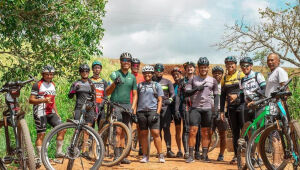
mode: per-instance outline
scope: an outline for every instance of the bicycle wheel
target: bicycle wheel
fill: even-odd
[[[249,121],[245,123],[241,131],[241,136],[238,140],[237,157],[237,165],[239,170],[243,170],[247,169],[245,154],[246,153],[247,143],[248,139],[250,138],[249,135],[250,132],[246,132],[248,128],[251,124],[252,122]]]
[[[139,147],[138,134],[137,129],[136,129],[132,131],[132,145],[131,150],[137,152],[139,151],[138,145]]]
[[[300,165],[299,161],[300,155],[300,126],[298,122],[299,121],[293,120],[292,120],[290,125],[291,127],[291,136],[293,144],[294,151],[293,156],[294,159],[293,164],[293,169],[298,169],[298,168]],[[296,160],[294,157],[294,156],[298,158]]]
[[[46,136],[43,142],[42,146],[41,155],[42,161],[46,169],[65,169],[67,164],[67,169],[98,169],[101,165],[103,159],[104,149],[104,145],[102,140],[99,134],[92,128],[86,125],[82,126],[82,130],[79,132],[76,131],[77,126],[76,124],[69,122],[58,125],[52,129]],[[66,131],[64,137],[62,148],[63,155],[58,156],[56,153],[57,143],[56,139],[60,131]],[[95,147],[90,147],[94,144]],[[93,148],[92,150],[89,148]]]
[[[213,133],[211,137],[211,140],[208,152],[210,152],[214,150],[217,146],[219,141],[219,134],[217,130],[217,128]],[[199,150],[201,154],[202,152],[202,144],[200,144],[200,149]]]
[[[105,152],[104,157],[102,164],[106,166],[113,166],[121,162],[121,160],[127,156],[131,148],[132,143],[132,139],[131,132],[127,126],[124,123],[120,122],[115,122],[112,124],[107,124],[100,130],[100,134],[103,140],[105,148]],[[121,141],[120,142],[120,138],[117,137],[117,133],[122,134],[125,140]]]
[[[280,170],[285,168],[289,169],[291,168],[287,167],[288,159],[285,158],[285,155],[284,150],[289,148],[288,143],[289,143],[286,137],[282,132],[282,131],[277,129],[277,124],[273,124],[265,129],[262,133],[259,142],[259,152],[263,161],[263,162],[267,169],[275,169]]]
[[[2,158],[0,158],[0,170],[7,170],[5,166],[3,160],[2,162]]]
[[[35,155],[34,150],[31,139],[29,130],[25,119],[21,119],[20,121],[19,119],[18,131],[17,131],[20,144],[21,148],[21,152],[18,155],[19,162],[20,166],[22,169],[26,169],[35,170],[36,168],[35,159]]]

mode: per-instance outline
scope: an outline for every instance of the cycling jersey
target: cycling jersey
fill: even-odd
[[[37,82],[32,86],[31,95],[37,96],[35,97],[38,99],[42,99],[48,97],[52,98],[51,99],[51,103],[42,103],[35,105],[33,105],[33,110],[34,114],[38,116],[38,117],[50,114],[55,113],[54,107],[55,101],[56,91],[54,83],[52,82],[48,83],[42,79],[41,80]]]
[[[101,78],[97,79],[96,79],[92,77],[91,76],[91,81],[92,81],[95,87],[96,95],[96,103],[98,103],[98,104],[102,103],[102,101],[103,99],[101,98],[106,96],[106,92],[105,89],[107,88],[108,84],[105,80]]]
[[[280,87],[280,83],[283,83],[288,81],[288,75],[286,71],[282,68],[280,67],[278,67],[268,74],[268,76],[266,86],[266,90],[265,95],[268,97],[270,97],[271,93],[272,92],[276,90],[277,90],[278,87]]]
[[[166,107],[167,105],[171,104],[172,101],[175,95],[174,90],[174,89],[173,85],[171,81],[162,77],[159,78],[155,77],[154,76],[153,81],[158,82],[161,86],[163,90],[164,94],[163,101],[163,107]],[[171,98],[171,102],[170,100]]]
[[[110,77],[113,82],[117,77],[120,77],[122,82],[116,86],[112,94],[111,95],[111,101],[116,102],[122,104],[130,104],[130,94],[131,90],[137,90],[137,83],[135,76],[129,72],[126,74],[125,74],[120,70],[116,70],[118,71],[114,71],[110,76]]]
[[[159,96],[163,96],[164,94],[162,89],[159,83],[151,81],[152,82],[143,82],[138,85],[139,89],[138,90],[138,104],[137,111],[150,111],[157,110],[157,97]],[[154,94],[155,92],[153,88],[153,82],[156,89],[156,95]]]
[[[91,85],[88,80],[85,82],[81,80],[77,80],[79,81],[75,81],[71,86],[68,97],[71,98],[73,98],[75,94],[76,96],[76,102],[75,109],[78,110],[78,109],[80,110],[82,106],[85,102],[87,98],[92,98],[92,89]],[[87,101],[87,103],[92,105],[93,103],[89,101]]]
[[[133,74],[136,78],[136,80],[137,84],[138,84],[144,81],[144,78],[142,74],[137,73],[133,73]],[[133,101],[132,96],[132,92],[131,90],[130,97],[130,102],[132,105],[132,99]]]
[[[195,76],[191,82],[191,83],[186,85],[186,90],[191,90],[204,84],[205,82],[204,88],[203,90],[195,92],[191,97],[192,107],[197,108],[208,109],[212,109],[212,101],[210,97],[211,93],[212,93],[215,95],[219,94],[218,91],[218,84],[216,80],[212,77],[208,76],[204,79],[198,76]]]
[[[263,75],[261,73],[252,71],[247,75],[245,75],[240,82],[240,88],[243,92],[244,94],[244,98],[246,102],[250,102],[253,100],[258,100],[259,98],[259,97],[255,91],[259,90],[257,89],[262,89],[262,87],[266,85],[265,79]]]

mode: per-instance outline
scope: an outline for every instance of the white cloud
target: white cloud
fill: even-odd
[[[265,0],[245,0],[243,1],[242,2],[242,15],[246,16],[246,20],[247,19],[251,21],[258,22],[256,21],[260,20],[260,16],[258,10],[266,8],[270,4]]]

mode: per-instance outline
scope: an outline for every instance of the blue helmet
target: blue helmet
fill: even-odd
[[[229,62],[235,62],[233,63],[237,64],[237,59],[233,56],[230,56],[226,57],[224,62],[226,63]]]
[[[212,73],[216,72],[220,72],[224,73],[224,71],[222,67],[220,66],[216,66],[212,68]]]
[[[155,65],[154,68],[155,71],[162,72],[164,71],[164,67],[163,64],[159,63]]]
[[[245,57],[240,60],[240,64],[244,63],[248,63],[252,65],[253,65],[253,60],[249,57]]]
[[[200,57],[197,63],[199,65],[197,66],[203,65],[207,65],[208,67],[209,63],[209,60],[205,57]]]
[[[92,68],[96,65],[98,65],[102,67],[102,63],[99,61],[94,61],[92,64]]]

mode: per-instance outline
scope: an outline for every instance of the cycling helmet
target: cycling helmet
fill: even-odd
[[[216,66],[212,68],[212,73],[216,72],[220,72],[224,73],[224,72],[223,68],[219,66]]]
[[[130,53],[126,52],[122,53],[120,56],[120,60],[124,58],[132,60],[130,59],[132,59],[132,55]]]
[[[140,64],[140,60],[136,58],[132,58],[131,63],[134,64]]]
[[[142,73],[147,72],[152,72],[153,74],[154,70],[153,66],[147,65],[142,68]]]
[[[252,65],[253,65],[253,60],[249,57],[245,57],[240,60],[240,64],[244,63],[248,63]]]
[[[86,71],[90,71],[90,67],[86,64],[82,64],[81,66],[80,64],[79,71],[79,72]]]
[[[209,63],[209,62],[207,58],[205,57],[200,57],[197,64],[199,65],[197,66],[203,65],[207,65],[208,67]]]
[[[181,75],[182,72],[180,68],[176,67],[174,67],[171,72],[172,75],[174,72],[179,72]]]
[[[224,62],[226,63],[229,62],[235,62],[233,63],[237,64],[237,59],[233,56],[230,56],[226,57]]]
[[[190,65],[192,65],[195,69],[196,66],[194,62],[190,61],[187,62],[183,64],[183,66],[185,70],[187,66]]]
[[[49,65],[44,66],[42,70],[42,73],[54,73],[55,71],[54,67],[48,64]]]
[[[98,65],[102,67],[102,63],[99,61],[94,61],[92,64],[92,68],[96,65]]]
[[[154,68],[155,71],[162,72],[164,71],[164,67],[163,64],[159,63],[155,65]]]

